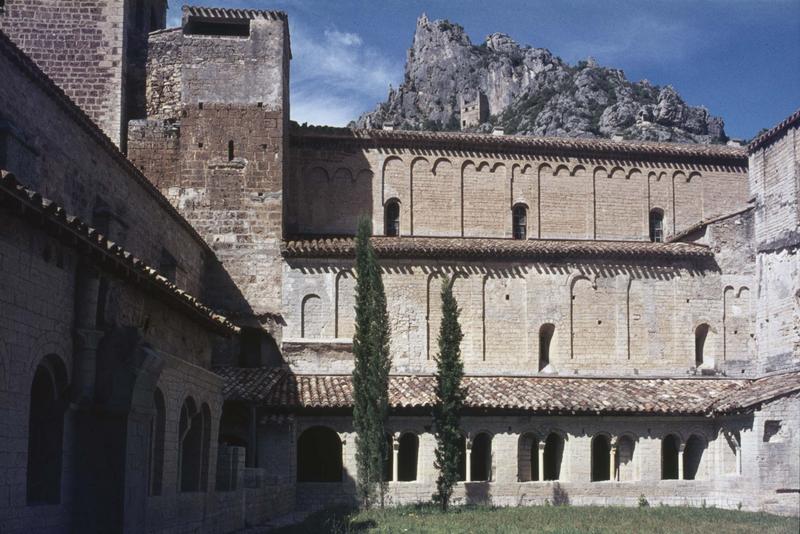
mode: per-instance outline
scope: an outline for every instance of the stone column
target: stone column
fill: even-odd
[[[96,374],[97,348],[104,334],[102,330],[86,329],[75,329],[74,333],[75,349],[75,354],[74,399],[77,404],[90,403],[94,398]]]
[[[398,481],[398,467],[399,445],[399,441],[396,435],[392,435],[392,456],[393,460],[392,465],[392,481]]]
[[[257,447],[258,440],[257,433],[257,427],[258,423],[257,418],[257,408],[254,404],[250,406],[249,431],[249,442],[246,451],[246,466],[250,468],[257,467],[258,460]]]
[[[466,470],[465,468],[466,474],[465,481],[471,481],[471,446],[472,444],[470,440],[467,440],[465,453],[466,452],[465,464]]]
[[[685,444],[681,443],[679,446],[678,457],[678,479],[683,481],[684,477],[684,454]]]
[[[541,440],[538,444],[538,481],[544,481],[544,460],[545,442]]]
[[[616,481],[617,479],[616,459],[617,453],[617,443],[615,442],[610,445],[610,481]]]

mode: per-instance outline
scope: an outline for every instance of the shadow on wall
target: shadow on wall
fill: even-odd
[[[314,139],[304,138],[301,146],[292,146],[291,179],[287,184],[289,202],[286,211],[285,229],[288,236],[317,235],[355,235],[359,217],[366,216],[373,219],[373,193],[374,173],[379,173],[380,169],[373,169],[363,153],[357,150],[343,151],[332,151],[329,146],[317,146]],[[401,193],[393,193],[379,200],[383,206],[394,197],[402,204],[404,200]],[[327,158],[323,161],[317,159],[315,148],[325,149]],[[384,227],[376,225],[374,234],[384,234]],[[292,145],[297,144],[293,138]]]
[[[472,505],[491,505],[492,501],[491,486],[490,482],[465,482],[465,504]]]
[[[566,491],[558,482],[554,482],[552,489],[552,499],[553,505],[558,506],[566,506],[570,504],[568,493]]]

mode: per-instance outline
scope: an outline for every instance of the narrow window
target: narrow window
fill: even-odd
[[[540,329],[539,336],[539,363],[538,370],[543,371],[546,367],[550,365],[550,351],[551,343],[554,331],[554,324],[543,324]]]
[[[703,439],[693,434],[687,441],[684,451],[683,464],[684,462],[684,480],[694,480],[702,477],[700,470],[703,455],[706,447]]]
[[[234,158],[234,144],[233,140],[229,140],[228,143],[228,161],[232,161]]]
[[[36,370],[31,388],[28,435],[27,480],[27,504],[56,504],[60,502],[62,461],[64,406],[58,381],[51,367],[42,362]]]
[[[591,481],[606,481],[610,480],[610,446],[608,438],[602,435],[598,435],[592,440],[591,451]]]
[[[702,366],[704,362],[704,348],[708,333],[710,327],[706,324],[702,324],[697,327],[695,334],[695,363],[696,367]]]
[[[174,284],[176,283],[177,277],[178,265],[176,260],[169,252],[166,248],[162,248],[159,261],[159,271],[165,278]]]
[[[649,220],[649,234],[651,242],[663,242],[663,210],[656,208],[650,211]]]
[[[513,238],[516,239],[522,240],[526,239],[527,229],[527,207],[521,204],[519,204],[513,207],[512,214]]]
[[[661,480],[677,480],[679,476],[679,467],[678,463],[679,455],[679,439],[674,435],[670,434],[663,438],[661,452],[662,459],[661,466]]]
[[[550,433],[545,442],[544,456],[543,461],[544,480],[548,480],[552,481],[559,480],[564,448],[564,439],[556,433]]]
[[[385,235],[387,236],[396,237],[400,235],[400,208],[398,200],[389,200],[385,206]]]
[[[150,461],[149,472],[149,495],[154,496],[161,495],[162,490],[164,451],[165,428],[166,414],[164,398],[160,390],[156,389],[154,393],[154,415],[151,421],[150,438],[150,453],[149,457]]]
[[[412,433],[404,433],[399,440],[398,459],[398,481],[415,481],[417,478],[417,469],[419,441],[417,436]]]
[[[491,436],[486,433],[480,433],[473,440],[471,455],[471,481],[487,481],[491,480]]]

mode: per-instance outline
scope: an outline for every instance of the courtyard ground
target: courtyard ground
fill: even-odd
[[[509,508],[473,507],[458,507],[445,514],[430,505],[418,505],[391,509],[355,512],[344,509],[329,509],[314,513],[299,523],[269,531],[278,534],[313,533],[349,533],[360,532],[383,533],[509,533],[535,532],[566,534],[589,533],[593,534],[618,533],[722,533],[729,534],[750,533],[769,534],[786,533],[797,534],[800,530],[800,519],[765,514],[706,508],[664,507],[659,506],[638,508],[551,506]]]

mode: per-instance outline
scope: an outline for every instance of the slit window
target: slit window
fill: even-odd
[[[400,208],[398,200],[389,200],[385,206],[385,235],[387,236],[396,237],[400,235]]]
[[[228,143],[228,161],[232,161],[233,160],[235,156],[234,151],[234,144],[233,140],[229,140]]]
[[[527,207],[520,204],[513,207],[512,214],[513,238],[516,239],[522,240],[526,239],[527,231]]]
[[[708,334],[709,328],[708,324],[700,324],[695,331],[695,363],[696,367],[702,366],[704,362],[704,357],[705,345]]]
[[[664,214],[661,209],[654,209],[650,211],[649,220],[649,236],[651,242],[663,242],[663,220]]]
[[[539,363],[538,370],[543,371],[546,367],[550,365],[550,351],[553,334],[555,329],[554,325],[549,323],[542,326],[539,333]]]

